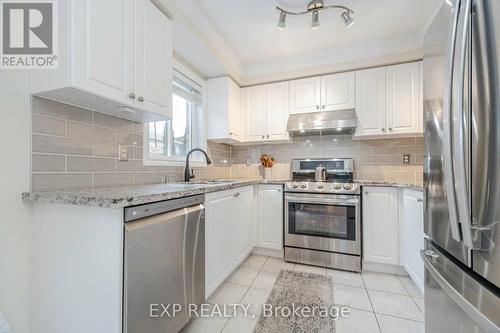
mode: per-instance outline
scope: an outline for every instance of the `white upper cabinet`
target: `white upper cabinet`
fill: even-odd
[[[135,85],[134,92],[137,96],[136,103],[140,107],[159,114],[169,114],[172,103],[172,65],[173,61],[172,44],[172,24],[170,20],[166,18],[150,0],[135,0]]]
[[[358,119],[358,125],[355,136],[367,138],[376,137],[399,137],[419,135],[423,135],[423,114],[421,62],[417,62],[358,71],[356,73],[356,111]]]
[[[385,106],[385,67],[356,71],[356,111],[358,122],[355,136],[364,136],[383,135],[385,130],[386,115]]]
[[[207,103],[208,139],[220,142],[245,142],[245,136],[244,119],[243,90],[229,77],[221,77],[207,80]]]
[[[320,110],[321,98],[321,77],[315,77],[311,78],[308,78],[290,81],[290,114],[294,114],[307,113],[315,112]]]
[[[388,134],[413,134],[422,132],[422,124],[423,120],[422,105],[421,71],[422,63],[412,63],[386,67],[386,90],[387,128]]]
[[[246,141],[265,141],[266,139],[267,128],[266,123],[266,109],[267,105],[266,94],[266,86],[254,86],[245,88],[246,117]]]
[[[266,110],[267,114],[267,128],[266,139],[271,140],[288,140],[289,136],[287,130],[287,123],[290,109],[289,104],[289,82],[279,82],[281,83],[270,84],[266,86],[267,94],[267,106]]]
[[[321,111],[330,111],[350,109],[355,109],[355,72],[347,72],[349,73],[334,74],[321,77]]]
[[[289,82],[282,82],[273,84],[262,85],[245,88],[246,118],[246,142],[252,142],[267,141],[265,142],[279,141],[284,142],[290,140],[286,128],[290,108],[289,105]]]
[[[387,264],[395,265],[399,265],[399,239],[398,218],[399,214],[398,201],[398,189],[389,187],[364,187],[363,190],[363,252],[363,260],[367,262]]]
[[[171,21],[150,0],[69,0],[59,2],[59,69],[51,71],[34,71],[31,75],[31,91],[35,95],[128,119],[140,121],[159,120],[171,117],[172,65],[172,30]],[[123,106],[133,109],[124,112]]]

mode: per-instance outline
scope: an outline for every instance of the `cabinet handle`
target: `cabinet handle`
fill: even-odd
[[[417,198],[417,202],[421,203],[422,201],[423,203],[423,199],[421,198]]]
[[[316,105],[316,110],[319,110],[320,107],[318,106],[320,105]]]
[[[322,109],[325,109],[325,105],[322,105]]]
[[[394,130],[391,128],[389,128],[389,131],[392,132]]]
[[[233,132],[229,132],[229,135],[233,135]]]
[[[141,96],[139,97],[138,98],[139,103],[140,102],[144,102],[144,98],[145,97]]]
[[[262,139],[265,139],[265,135],[262,135]]]
[[[135,95],[132,91],[131,93],[129,93],[128,97],[131,99],[135,99],[136,96]]]
[[[387,130],[384,128],[381,129],[383,133],[384,132]]]
[[[235,198],[239,196],[241,194],[238,192],[234,194],[233,197],[235,197]]]
[[[365,195],[368,195],[370,193],[367,191],[365,191]]]
[[[269,134],[265,137],[269,138],[271,136]]]

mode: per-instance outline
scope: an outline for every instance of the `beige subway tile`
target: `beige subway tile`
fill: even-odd
[[[162,174],[161,172],[146,172],[144,173],[134,173],[134,185],[156,184],[160,184],[163,183],[163,179]]]
[[[142,136],[135,134],[124,132],[117,130],[116,133],[116,142],[117,144],[136,145],[141,145],[142,147],[143,141]]]
[[[416,137],[415,140],[415,144],[418,145],[422,145],[423,147],[424,143],[424,137]]]
[[[423,173],[418,172],[416,173],[415,174],[415,184],[418,185],[423,185]]]
[[[115,130],[107,128],[99,127],[73,122],[67,122],[67,133],[68,137],[71,137],[103,142],[114,143],[115,141]]]
[[[134,159],[142,159],[143,157],[143,148],[138,146],[134,146],[132,147],[128,147],[131,148],[133,153],[132,155]]]
[[[65,136],[65,128],[66,124],[64,120],[46,117],[45,116],[33,115],[32,120],[32,133],[37,133],[54,135],[59,136]]]
[[[133,129],[134,133],[142,135],[143,133],[144,124],[140,123],[134,122],[134,126],[133,126],[134,128]]]
[[[360,180],[380,181],[385,181],[385,172],[357,172],[357,179]]]
[[[387,139],[387,145],[390,146],[414,146],[415,144],[415,138],[413,137],[409,138],[393,138]]]
[[[33,112],[39,114],[43,114],[63,119],[72,120],[81,122],[92,123],[92,111],[91,111],[61,103],[52,101],[34,96],[33,101]]]
[[[148,167],[144,165],[142,160],[129,160],[127,161],[117,161],[116,164],[116,170],[119,171],[147,171]]]
[[[391,182],[397,182],[414,184],[415,182],[415,172],[388,172],[386,175],[386,181]]]
[[[32,154],[32,172],[64,172],[66,163],[65,160],[65,156],[59,155],[50,155]]]
[[[379,147],[373,148],[373,155],[393,154],[398,154],[400,151],[400,147],[398,146],[394,147],[390,146],[386,147]]]
[[[133,185],[133,173],[94,173],[94,179],[93,181],[94,187],[101,187],[118,186],[122,186]]]
[[[71,139],[57,137],[38,135],[34,134],[32,138],[32,148],[33,152],[50,153],[66,154],[83,155],[92,155],[92,145],[90,142]]]
[[[115,160],[111,158],[105,158],[83,157],[79,157],[67,156],[67,171],[70,172],[115,172]]]
[[[32,176],[32,188],[34,191],[49,190],[63,189],[84,188],[92,188],[92,173],[33,173]]]
[[[384,139],[370,139],[368,140],[357,140],[358,144],[358,147],[377,147],[386,146],[387,144],[386,140]]]
[[[385,156],[383,155],[368,155],[364,156],[359,156],[359,164],[385,164]]]
[[[107,157],[118,157],[118,153],[119,147],[117,144],[97,143],[97,142],[93,144],[94,154],[94,156]]]
[[[134,125],[132,121],[127,120],[111,116],[103,113],[95,112],[94,115],[94,124],[98,126],[113,128],[118,129],[125,131],[132,132],[134,131]]]
[[[400,147],[400,152],[403,154],[412,154],[419,155],[423,156],[424,152],[424,146],[402,146],[404,147]]]

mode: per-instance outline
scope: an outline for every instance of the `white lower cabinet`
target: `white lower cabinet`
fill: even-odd
[[[263,248],[275,250],[281,250],[283,247],[283,200],[282,185],[258,185],[257,202],[257,246]]]
[[[390,187],[363,187],[363,218],[362,222],[363,226],[363,261],[382,264],[399,265],[399,261],[398,200],[398,189]]]
[[[401,230],[400,234],[402,239],[401,244],[401,263],[416,285],[422,290],[424,289],[424,265],[420,253],[424,246],[423,215],[423,193],[419,191],[404,189],[402,195],[402,208],[400,226]]]
[[[207,298],[222,283],[250,252],[252,248],[251,232],[252,228],[252,214],[253,186],[248,186],[225,191],[209,193],[205,196],[206,217],[205,226],[205,288]]]

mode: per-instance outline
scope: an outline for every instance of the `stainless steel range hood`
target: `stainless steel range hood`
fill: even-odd
[[[287,126],[287,130],[291,136],[322,134],[341,134],[352,133],[356,129],[357,121],[355,110],[332,111],[289,115]]]

